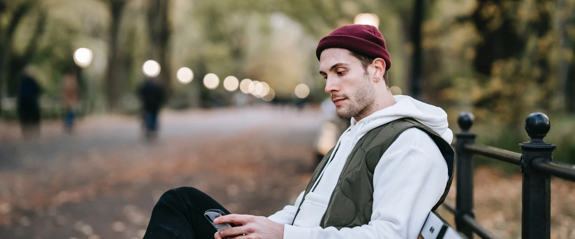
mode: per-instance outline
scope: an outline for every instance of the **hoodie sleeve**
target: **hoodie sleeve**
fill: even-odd
[[[374,199],[372,216],[368,225],[351,228],[343,228],[339,230],[333,227],[323,228],[319,227],[309,228],[296,227],[291,225],[285,225],[284,234],[284,239],[365,238],[403,238],[416,239],[419,233],[427,215],[442,195],[448,179],[447,167],[441,153],[431,138],[421,130],[415,128],[404,131],[382,156],[374,172]]]
[[[292,223],[298,208],[298,207],[302,200],[304,195],[305,191],[304,191],[300,193],[295,202],[294,205],[288,205],[286,206],[281,210],[268,217],[268,219],[281,224],[290,224]]]

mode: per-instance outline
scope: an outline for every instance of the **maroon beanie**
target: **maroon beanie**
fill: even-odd
[[[343,48],[371,58],[382,58],[386,63],[386,71],[391,67],[391,61],[390,56],[386,48],[385,40],[377,28],[371,25],[363,25],[355,24],[353,25],[348,25],[340,27],[335,30],[327,36],[321,39],[316,50],[316,55],[319,60],[323,50],[330,48]]]

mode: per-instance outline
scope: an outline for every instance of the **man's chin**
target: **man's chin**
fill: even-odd
[[[350,118],[353,116],[351,115],[350,114],[350,113],[346,111],[343,111],[337,110],[337,113],[338,117],[343,118]]]

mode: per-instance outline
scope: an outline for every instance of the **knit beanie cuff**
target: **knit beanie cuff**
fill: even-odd
[[[385,41],[379,31],[375,27],[367,25],[347,25],[337,29],[329,35],[321,39],[316,49],[316,56],[319,61],[322,51],[329,48],[341,48],[346,49],[367,57],[375,59],[376,58],[382,58],[385,62],[387,71],[391,66],[391,59],[385,45]]]

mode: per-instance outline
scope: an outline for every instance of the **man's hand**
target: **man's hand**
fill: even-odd
[[[218,217],[214,220],[214,224],[229,223],[237,226],[218,232],[214,236],[215,239],[229,238],[242,239],[283,239],[284,225],[272,221],[265,217],[246,215],[231,214]]]

